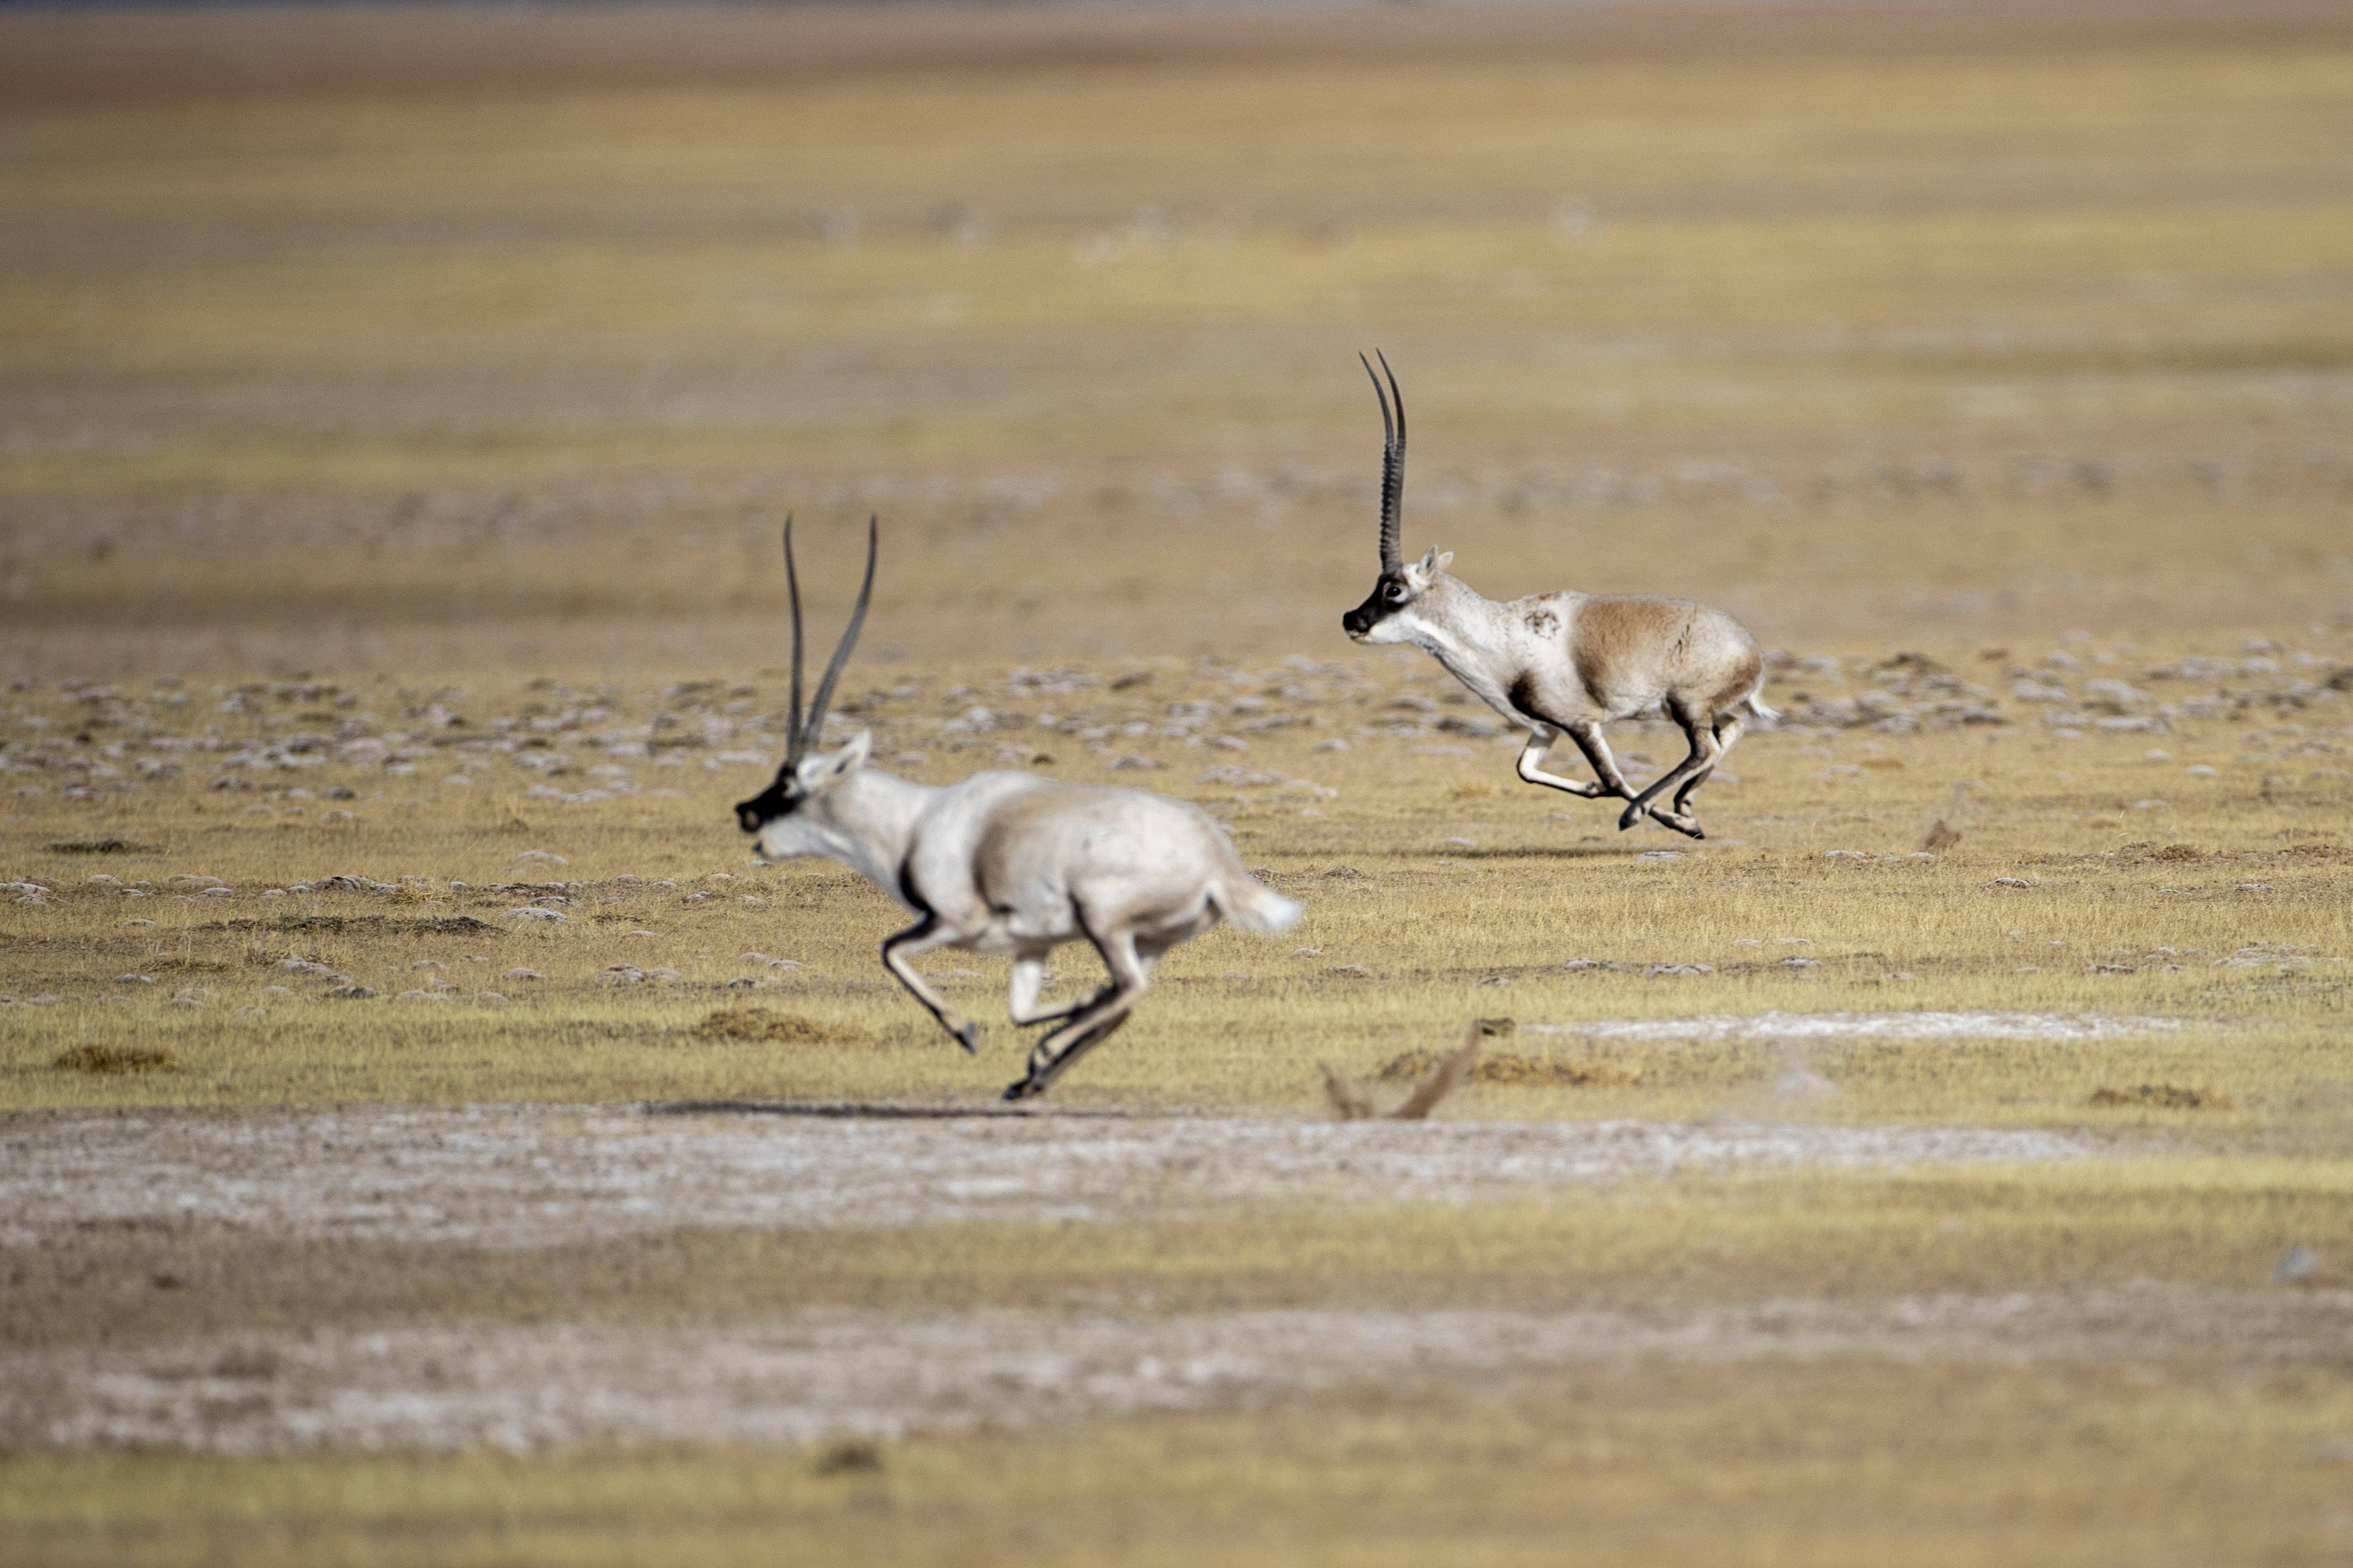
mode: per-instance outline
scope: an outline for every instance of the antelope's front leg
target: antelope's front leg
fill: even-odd
[[[1605,793],[1601,785],[1577,781],[1544,771],[1541,765],[1557,735],[1546,731],[1533,731],[1516,763],[1516,773],[1524,781],[1561,790],[1586,798],[1599,798]]]
[[[1624,777],[1598,722],[1588,721],[1570,727],[1566,731],[1584,754],[1600,782],[1599,795],[1633,800],[1635,793]]]
[[[916,999],[921,1002],[969,1054],[976,1054],[980,1035],[978,1023],[963,1017],[939,998],[906,960],[915,954],[952,943],[961,934],[943,923],[935,914],[926,914],[914,925],[889,938],[881,946],[881,956],[886,967]]]

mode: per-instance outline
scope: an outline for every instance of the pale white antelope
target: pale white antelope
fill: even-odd
[[[1651,595],[1594,595],[1566,590],[1502,602],[1489,600],[1445,571],[1453,556],[1432,549],[1411,563],[1400,554],[1401,500],[1407,436],[1401,393],[1383,357],[1388,386],[1365,361],[1380,402],[1385,434],[1380,524],[1380,575],[1369,597],[1342,616],[1345,632],[1358,643],[1409,644],[1431,655],[1469,689],[1530,736],[1516,763],[1521,779],[1588,798],[1626,799],[1618,826],[1626,830],[1645,816],[1696,839],[1705,836],[1689,809],[1692,798],[1742,734],[1744,713],[1768,721],[1778,715],[1761,702],[1763,660],[1749,633],[1725,613],[1684,599]],[[1628,784],[1601,731],[1604,723],[1661,709],[1683,730],[1689,755],[1637,793]],[[1548,748],[1564,733],[1581,750],[1599,782],[1588,784],[1544,771]],[[1672,790],[1671,806],[1654,804]]]
[[[1149,986],[1157,959],[1225,919],[1250,932],[1280,933],[1297,921],[1302,907],[1252,879],[1217,825],[1196,805],[1140,791],[1068,785],[1020,772],[984,772],[945,787],[919,784],[870,765],[871,733],[861,731],[837,751],[817,750],[833,690],[864,620],[873,584],[879,531],[871,521],[866,577],[846,630],[804,715],[802,711],[802,617],[788,519],[785,542],[794,631],[788,753],[771,786],[734,808],[764,859],[818,855],[845,863],[907,906],[915,921],[881,944],[882,963],[968,1052],[978,1050],[980,1026],[953,1010],[910,964],[911,958],[939,947],[1013,957],[1008,1013],[1017,1026],[1056,1024],[1031,1049],[1026,1076],[1005,1090],[1008,1100],[1033,1097],[1124,1024]],[[1110,980],[1092,996],[1059,1007],[1039,1005],[1051,951],[1077,940],[1093,946]]]

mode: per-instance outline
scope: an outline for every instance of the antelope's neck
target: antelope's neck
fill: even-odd
[[[938,790],[871,767],[858,769],[826,795],[827,851],[896,898],[900,896],[900,872],[912,847],[917,823]]]
[[[1439,592],[1429,596],[1438,600],[1415,618],[1411,641],[1439,662],[1461,682],[1492,702],[1499,692],[1496,675],[1507,651],[1498,606],[1457,579],[1442,578]]]

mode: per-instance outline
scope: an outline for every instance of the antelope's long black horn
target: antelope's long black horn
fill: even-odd
[[[868,559],[860,592],[845,632],[815,693],[800,743],[803,752],[818,742],[834,689],[859,635],[870,604],[876,569],[879,537],[879,519],[871,516]]]
[[[1388,375],[1388,385],[1384,389],[1380,374],[1374,372],[1372,362],[1360,353],[1360,359],[1375,386],[1384,421],[1384,451],[1381,489],[1380,557],[1383,573],[1392,573],[1401,568],[1401,499],[1406,443],[1405,414],[1400,392],[1384,356],[1379,356],[1381,371]],[[1391,411],[1392,396],[1395,404],[1394,419]]]
[[[803,615],[792,546],[793,518],[789,512],[784,531],[784,549],[787,572],[792,619],[792,650],[787,764],[798,761],[803,750],[803,686],[804,635]]]

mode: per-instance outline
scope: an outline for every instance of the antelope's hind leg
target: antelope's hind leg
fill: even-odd
[[[881,957],[887,969],[938,1021],[969,1054],[976,1054],[980,1035],[980,1025],[957,1014],[933,992],[922,976],[905,961],[913,955],[954,943],[962,933],[944,924],[936,914],[927,913],[913,926],[888,938],[881,946]]]
[[[1697,721],[1686,708],[1671,700],[1668,710],[1686,734],[1690,749],[1685,760],[1656,779],[1630,800],[1619,823],[1620,831],[1630,828],[1647,813],[1663,826],[1697,839],[1705,835],[1696,823],[1678,811],[1660,809],[1651,804],[1655,798],[1672,789],[1682,790],[1712,768],[1722,751],[1712,725]]]
[[[1031,1050],[1027,1076],[1008,1088],[1003,1098],[1010,1102],[1041,1095],[1074,1061],[1121,1027],[1150,984],[1149,963],[1139,954],[1134,932],[1123,930],[1100,940],[1089,932],[1111,975],[1111,984],[1073,1013],[1067,1022],[1040,1039]]]
[[[1717,745],[1715,755],[1678,788],[1672,801],[1673,811],[1680,816],[1689,816],[1689,800],[1710,777],[1743,732],[1743,723],[1736,715],[1728,714],[1716,718],[1712,728]]]

